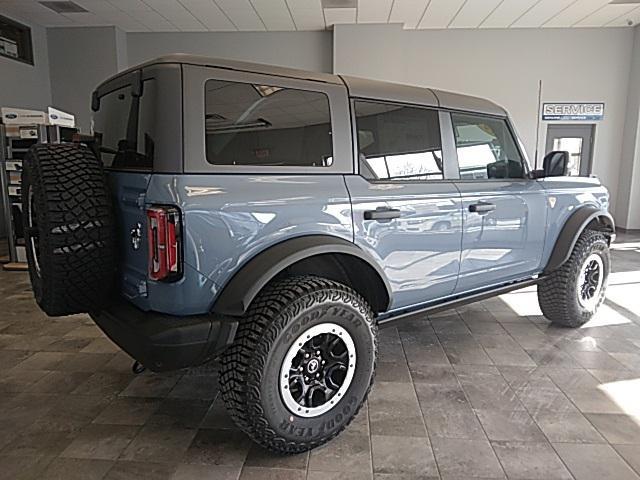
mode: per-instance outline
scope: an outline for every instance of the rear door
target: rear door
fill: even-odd
[[[459,192],[447,174],[450,169],[444,160],[438,110],[377,101],[355,100],[353,104],[355,115],[357,150],[359,161],[359,175],[350,175],[345,178],[352,199],[355,242],[374,256],[383,268],[393,289],[393,309],[419,304],[451,294],[457,281],[462,230],[462,212]]]
[[[147,228],[145,196],[153,170],[161,161],[155,153],[163,148],[159,124],[163,122],[170,123],[172,119],[162,119],[158,102],[158,89],[161,84],[156,77],[156,72],[153,68],[145,72],[138,70],[100,86],[95,94],[93,124],[93,132],[100,145],[100,156],[106,171],[111,189],[118,229],[119,265],[122,294],[142,308],[146,308],[148,257]],[[176,156],[175,161],[180,162],[180,157]],[[173,95],[179,98],[177,90]]]
[[[541,261],[546,228],[546,195],[537,181],[528,178],[528,168],[524,157],[517,145],[515,138],[507,119],[475,114],[451,113],[453,138],[460,177],[455,183],[462,195],[463,231],[460,272],[456,293],[483,288],[523,277],[538,271]]]

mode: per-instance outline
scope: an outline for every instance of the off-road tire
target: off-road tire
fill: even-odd
[[[377,329],[370,307],[360,295],[345,285],[316,276],[300,276],[279,280],[264,289],[254,301],[240,324],[235,341],[224,353],[221,360],[220,384],[223,401],[234,422],[252,439],[265,448],[280,454],[293,454],[309,450],[327,442],[343,431],[355,416],[366,398],[373,382],[377,352]],[[306,418],[296,415],[289,410],[279,392],[279,373],[287,350],[294,344],[296,337],[314,326],[328,321],[338,324],[346,329],[353,339],[357,354],[354,377],[345,394],[331,410],[316,417]]]
[[[23,162],[22,183],[22,200],[26,247],[30,278],[36,300],[42,310],[50,316],[60,316],[99,310],[108,304],[116,270],[116,248],[115,223],[108,187],[101,163],[87,147],[73,144],[38,144],[31,147]],[[33,206],[35,211],[31,220]]]
[[[560,268],[549,275],[538,284],[538,302],[544,316],[556,325],[565,327],[576,328],[583,325],[592,318],[604,299],[610,267],[609,245],[607,237],[601,232],[586,229],[579,237],[569,258]],[[596,301],[591,308],[583,308],[578,299],[578,283],[582,280],[578,277],[585,262],[593,253],[601,257],[604,269],[604,279]]]

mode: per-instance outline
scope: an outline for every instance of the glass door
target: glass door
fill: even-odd
[[[546,153],[553,151],[568,151],[570,155],[569,166],[569,175],[574,176],[589,176],[592,172],[592,150],[595,128],[594,124],[576,125],[552,124],[548,126],[547,137]]]

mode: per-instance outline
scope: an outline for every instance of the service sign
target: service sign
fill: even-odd
[[[603,119],[605,103],[543,103],[542,120],[549,121],[598,121]]]

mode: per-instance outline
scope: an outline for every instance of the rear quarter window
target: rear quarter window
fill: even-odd
[[[205,114],[206,158],[211,165],[318,167],[330,167],[333,163],[331,117],[328,97],[323,93],[275,86],[212,80],[208,80],[205,85]]]

